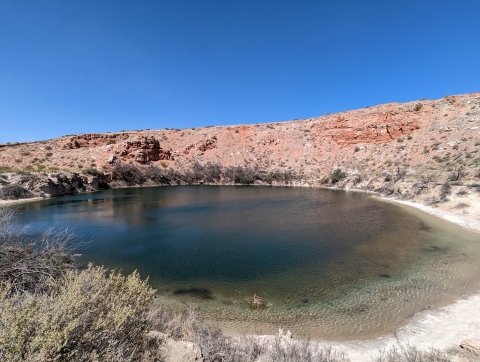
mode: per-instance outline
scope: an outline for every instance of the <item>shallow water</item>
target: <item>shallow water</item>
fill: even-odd
[[[230,333],[273,333],[279,328],[286,328],[318,338],[334,340],[371,338],[390,332],[426,306],[444,304],[477,287],[480,276],[480,236],[411,209],[377,200],[361,193],[307,188],[215,186],[170,187],[120,189],[53,199],[23,204],[19,224],[32,223],[31,231],[36,231],[51,225],[75,227],[76,233],[94,238],[88,248],[76,252],[83,253],[82,260],[119,268],[126,272],[138,269],[142,276],[149,276],[151,284],[158,290],[158,301],[179,308],[194,302],[209,320]],[[256,293],[266,301],[266,309],[251,310],[245,300]]]

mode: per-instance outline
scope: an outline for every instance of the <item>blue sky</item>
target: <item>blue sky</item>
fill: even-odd
[[[31,1],[1,0],[0,5],[0,143],[48,139],[68,134],[142,129],[177,128],[232,124],[274,122],[305,118],[394,101],[403,102],[422,98],[435,99],[447,95],[480,91],[480,1],[339,0],[323,1],[246,0],[80,1]]]

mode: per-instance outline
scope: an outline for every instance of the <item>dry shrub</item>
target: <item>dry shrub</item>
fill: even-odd
[[[56,283],[49,294],[12,294],[11,285],[3,284],[0,294],[0,360],[15,361],[108,361],[153,360],[152,355],[156,353],[156,346],[149,345],[146,336],[149,326],[146,314],[155,293],[148,285],[148,281],[142,281],[137,272],[125,277],[116,272],[107,273],[106,269],[90,265],[86,270],[70,272],[61,283]]]
[[[198,310],[193,306],[183,310],[174,310],[157,305],[151,309],[149,317],[152,327],[156,330],[164,333],[167,338],[192,342],[196,344],[200,349],[205,362],[255,362],[264,350],[263,345],[256,338],[252,337],[230,338],[223,335],[221,331],[205,324]]]
[[[247,302],[252,309],[264,308],[265,307],[265,303],[262,297],[260,297],[255,294],[253,296],[246,299]]]
[[[14,184],[16,185],[8,185],[1,188],[0,189],[0,199],[9,200],[14,200],[28,198],[32,198],[34,195],[29,191],[22,186],[20,185]]]
[[[408,345],[401,345],[397,347],[394,346],[390,349],[381,351],[378,356],[373,359],[374,362],[449,362],[453,359],[446,352],[431,348],[429,351],[423,351],[418,349],[414,346]]]
[[[0,207],[0,283],[9,283],[11,292],[20,293],[28,292],[33,293],[42,293],[48,291],[54,282],[62,279],[67,271],[73,267],[73,259],[71,252],[74,244],[78,245],[82,240],[69,229],[61,229],[49,228],[39,236],[31,236],[27,233],[28,227],[17,230],[13,229],[13,221],[17,212],[17,208],[7,207]]]
[[[310,344],[309,339],[290,339],[276,338],[275,340],[268,349],[262,361],[267,362],[346,362],[347,360],[343,352],[337,351],[330,347],[314,348],[314,345]]]

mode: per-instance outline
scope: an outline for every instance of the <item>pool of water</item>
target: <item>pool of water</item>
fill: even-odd
[[[168,187],[118,189],[21,204],[21,214],[16,223],[31,224],[30,232],[37,232],[51,225],[74,227],[76,232],[91,240],[87,248],[76,251],[83,254],[81,261],[89,261],[130,272],[136,269],[158,290],[157,301],[181,309],[193,302],[210,322],[230,333],[273,333],[281,327],[322,339],[337,340],[370,338],[391,332],[415,313],[431,305],[436,306],[446,303],[476,288],[480,279],[480,241],[479,235],[408,208],[380,201],[362,193],[306,188],[215,186]],[[266,308],[251,309],[246,300],[255,294],[263,298]]]

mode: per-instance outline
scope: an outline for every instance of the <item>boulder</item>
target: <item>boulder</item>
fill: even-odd
[[[476,339],[470,339],[462,341],[460,346],[465,349],[477,352],[480,352],[480,340]]]
[[[199,347],[195,344],[191,342],[181,341],[175,341],[172,339],[168,339],[165,344],[162,348],[162,352],[165,362],[188,362],[203,361],[202,355]]]

